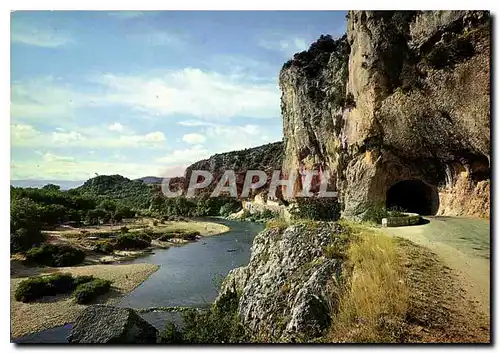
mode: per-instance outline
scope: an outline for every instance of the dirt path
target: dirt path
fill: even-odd
[[[457,276],[469,300],[473,302],[476,308],[489,322],[490,314],[490,224],[488,220],[461,217],[425,217],[429,222],[423,225],[407,227],[399,227],[383,228],[384,232],[390,235],[401,237],[428,248],[439,256],[444,265],[450,268]]]

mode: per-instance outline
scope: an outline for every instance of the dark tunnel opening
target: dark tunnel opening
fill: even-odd
[[[392,209],[396,208],[407,212],[416,213],[423,215],[434,215],[437,213],[439,206],[439,196],[436,188],[419,180],[404,180],[395,184],[387,191],[386,204],[387,209]]]

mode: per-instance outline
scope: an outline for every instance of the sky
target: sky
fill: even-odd
[[[304,50],[322,34],[341,36],[345,31],[345,13],[340,11],[221,12],[145,11],[15,11],[11,16],[11,179],[85,180],[96,175],[120,174],[129,178],[182,175],[186,166],[217,153],[257,146],[282,139],[278,75],[282,65],[296,53]]]

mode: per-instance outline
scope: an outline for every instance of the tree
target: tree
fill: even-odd
[[[40,244],[45,239],[40,228],[40,210],[37,204],[29,198],[24,198],[11,200],[11,222],[10,226],[11,240],[11,251],[16,252],[28,250],[30,248],[34,245]]]
[[[51,184],[47,184],[41,188],[44,190],[53,191],[60,191],[60,187],[59,185]]]

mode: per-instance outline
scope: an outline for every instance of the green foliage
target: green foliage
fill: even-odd
[[[113,201],[116,205],[116,211],[122,206],[137,210],[141,209],[145,209],[149,207],[154,194],[154,187],[149,186],[141,181],[131,180],[119,175],[102,175],[88,180],[81,186],[74,190],[80,194],[104,201]]]
[[[72,266],[81,263],[85,258],[85,253],[81,250],[67,245],[49,244],[44,244],[39,247],[35,247],[29,250],[26,255],[26,261],[53,267],[59,267]]]
[[[381,224],[382,220],[382,218],[386,218],[388,215],[388,213],[384,203],[376,203],[371,205],[370,205],[365,212],[362,217],[362,221],[366,222],[370,222],[378,224]]]
[[[40,207],[32,200],[23,196],[22,198],[14,198],[11,200],[10,219],[11,245],[11,251],[13,252],[26,251],[34,245],[37,245],[43,242],[44,238],[40,230],[41,225],[40,214]]]
[[[114,248],[118,250],[122,250],[143,249],[149,247],[151,244],[151,240],[146,238],[143,234],[138,234],[129,233],[123,234],[117,236],[115,243]]]
[[[48,296],[66,293],[71,291],[78,286],[84,283],[94,280],[93,276],[79,276],[74,279],[70,273],[58,273],[52,275],[35,277],[31,277],[25,280],[21,281],[16,289],[14,297],[17,301],[21,301],[26,303],[34,301],[44,296]]]
[[[108,280],[100,279],[93,279],[93,280],[78,285],[73,293],[75,300],[78,304],[87,304],[94,300],[101,295],[106,293],[110,291],[112,282]]]
[[[92,250],[99,253],[104,254],[112,254],[114,251],[114,246],[108,241],[100,241],[94,246]]]
[[[120,231],[123,235],[124,234],[129,232],[129,230],[126,226],[122,226],[120,229]]]
[[[213,304],[208,310],[204,311],[191,310],[182,313],[183,327],[181,331],[171,323],[167,323],[165,330],[160,334],[159,343],[194,343],[198,344],[217,343],[242,343],[248,341],[248,337],[245,332],[244,328],[239,321],[237,312],[238,304],[238,298],[236,293],[230,292],[221,298],[217,304]]]
[[[184,343],[182,333],[178,328],[173,322],[168,321],[165,326],[164,330],[158,336],[157,343],[165,344],[180,343]]]
[[[233,213],[239,212],[241,209],[241,204],[235,200],[233,201],[235,202],[228,202],[221,206],[220,210],[219,212],[220,216],[226,217]]]
[[[20,228],[15,230],[13,234],[11,232],[11,252],[15,253],[16,252],[25,251],[30,249],[31,247],[40,245],[46,238],[40,230],[32,227],[33,228]]]
[[[340,217],[340,207],[337,198],[323,198],[304,197],[300,198],[297,198],[294,206],[290,209],[293,219],[306,219],[320,221],[337,221]]]

